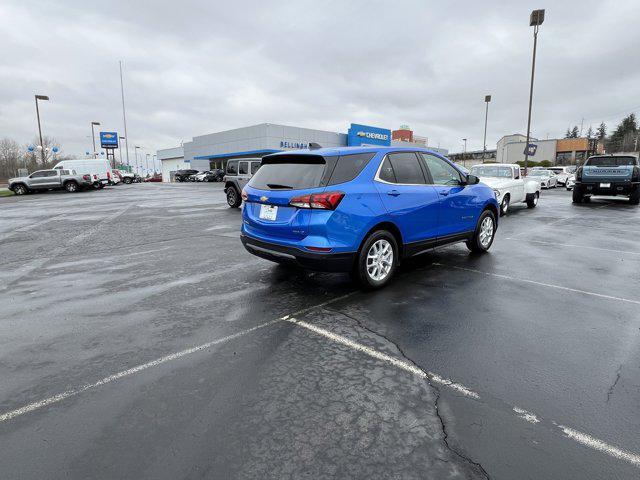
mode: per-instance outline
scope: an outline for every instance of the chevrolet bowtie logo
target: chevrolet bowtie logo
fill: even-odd
[[[261,198],[260,196],[260,201],[265,202],[269,199],[267,198],[269,197],[263,196]]]

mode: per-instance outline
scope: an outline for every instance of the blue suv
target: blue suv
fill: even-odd
[[[477,177],[465,173],[447,159],[426,149],[387,147],[345,147],[289,151],[265,156],[259,169],[242,191],[244,204],[241,240],[249,253],[280,263],[292,263],[308,269],[335,272],[351,272],[366,288],[379,288],[389,282],[401,260],[420,254],[440,245],[464,241],[472,252],[485,252],[491,247],[497,227],[499,207],[492,188],[480,183]]]

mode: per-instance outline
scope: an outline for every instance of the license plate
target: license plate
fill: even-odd
[[[277,216],[278,207],[277,206],[261,204],[260,209],[259,218],[266,220],[275,221]]]
[[[600,183],[600,188],[610,188],[611,184],[609,183]]]

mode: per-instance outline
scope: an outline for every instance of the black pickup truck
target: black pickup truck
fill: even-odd
[[[604,196],[628,196],[631,205],[638,205],[640,201],[640,167],[636,156],[618,155],[598,155],[589,157],[583,166],[578,168],[575,175],[575,186],[573,190],[573,203],[579,203],[589,200],[591,196],[597,195]]]

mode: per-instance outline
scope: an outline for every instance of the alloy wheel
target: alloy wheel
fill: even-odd
[[[494,234],[494,224],[493,219],[488,215],[482,222],[480,227],[479,238],[480,243],[483,248],[487,248],[490,244]]]
[[[380,281],[385,279],[389,274],[393,265],[394,255],[393,248],[390,242],[385,239],[380,239],[372,244],[367,254],[366,265],[366,270],[369,277],[375,281]]]

